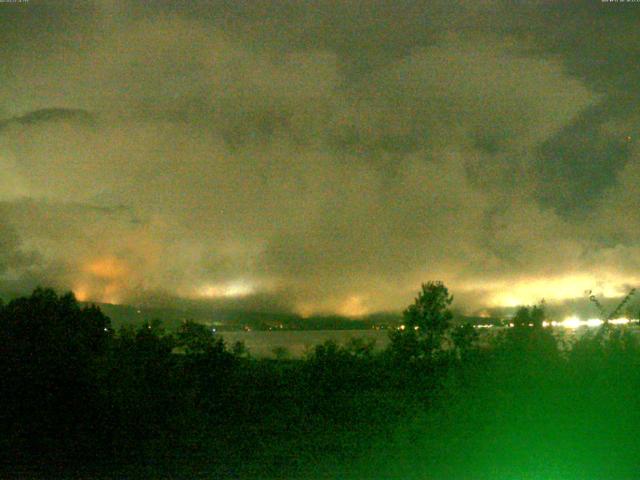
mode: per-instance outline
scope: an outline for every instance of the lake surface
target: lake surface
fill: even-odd
[[[389,344],[388,330],[372,330],[323,330],[315,331],[305,330],[277,331],[255,331],[221,332],[220,334],[230,348],[236,341],[242,341],[253,356],[258,357],[274,357],[274,349],[283,348],[288,352],[288,357],[297,358],[304,356],[306,352],[328,340],[332,340],[341,345],[345,344],[352,338],[361,338],[367,341],[375,340],[374,350],[382,350]]]
[[[340,345],[344,345],[352,338],[361,338],[368,342],[375,341],[374,350],[379,351],[385,349],[389,343],[389,330],[372,330],[294,330],[252,331],[222,332],[218,334],[223,337],[229,348],[237,341],[243,341],[251,356],[260,357],[275,357],[274,349],[284,348],[290,358],[301,358],[309,351],[328,340],[332,340]],[[583,335],[595,329],[584,327],[573,329],[558,327],[550,327],[558,340],[562,340],[559,347],[566,348]],[[498,335],[506,329],[500,327],[488,329],[479,329],[480,339],[480,344],[489,340],[493,336]],[[635,335],[640,335],[640,328],[634,325],[627,328]]]

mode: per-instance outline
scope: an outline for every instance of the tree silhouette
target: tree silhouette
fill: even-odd
[[[512,321],[514,328],[518,329],[527,328],[530,322],[530,316],[529,307],[524,306],[520,306],[516,311]]]
[[[514,358],[519,358],[525,355],[530,360],[534,357],[541,359],[552,359],[556,357],[558,353],[558,347],[556,339],[554,338],[552,329],[543,328],[544,321],[546,317],[545,305],[544,300],[537,305],[531,307],[527,306],[522,306],[518,308],[512,320],[513,328],[509,329],[505,337],[507,349]]]
[[[83,426],[88,427],[97,414],[97,390],[95,386],[95,364],[107,352],[112,336],[110,321],[97,307],[81,307],[71,292],[59,297],[54,290],[38,288],[30,296],[13,300],[0,310],[0,392],[0,409],[14,423],[2,425],[5,436],[13,439],[13,447],[34,451],[63,448],[63,443],[54,439],[62,432],[66,432],[64,441],[73,442],[86,432],[79,431]]]
[[[607,313],[605,308],[597,298],[592,292],[593,291],[588,291],[589,299],[596,307],[602,318],[604,327],[608,326],[610,320],[612,320],[618,317],[622,311],[625,305],[627,305],[637,290],[633,287],[622,300],[618,304],[614,309]]]
[[[450,307],[453,299],[442,281],[423,283],[420,291],[413,304],[403,311],[403,327],[391,333],[391,350],[399,357],[433,358],[441,351],[443,339],[453,317]]]
[[[469,355],[475,342],[477,341],[479,335],[471,323],[465,323],[458,326],[451,331],[451,336],[457,355],[460,360],[465,360]]]
[[[513,319],[514,328],[519,329],[534,328],[538,329],[543,327],[543,323],[546,315],[545,310],[545,305],[544,300],[538,305],[534,305],[533,307],[521,306],[517,309]]]
[[[187,321],[180,326],[177,335],[177,345],[185,348],[185,354],[202,354],[215,349],[219,349],[224,350],[224,344],[221,338],[215,336],[211,329],[204,325],[191,321]]]

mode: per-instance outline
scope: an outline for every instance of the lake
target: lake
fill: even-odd
[[[286,350],[290,358],[299,358],[304,356],[306,352],[328,340],[332,340],[340,345],[344,345],[352,338],[361,338],[367,341],[375,340],[374,350],[379,351],[385,349],[389,343],[389,330],[372,330],[291,330],[222,332],[218,334],[223,337],[229,348],[237,341],[243,341],[251,355],[258,357],[275,357],[274,349],[281,347]],[[575,329],[560,327],[550,327],[557,338],[563,340],[560,344],[560,348],[569,346],[574,341],[593,329],[584,326]],[[498,327],[489,329],[480,329],[480,342],[489,340],[492,336],[500,334],[505,328]],[[634,325],[628,329],[635,335],[640,335],[640,329]]]
[[[341,345],[345,344],[352,338],[361,338],[367,341],[375,340],[375,350],[382,350],[389,344],[388,330],[372,330],[321,330],[317,331],[305,330],[245,331],[219,333],[230,348],[237,341],[242,341],[253,356],[258,357],[274,357],[274,349],[281,347],[285,349],[290,357],[295,358],[301,357],[315,346],[323,343],[328,340],[332,340]]]

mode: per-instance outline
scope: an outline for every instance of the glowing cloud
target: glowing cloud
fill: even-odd
[[[575,298],[584,298],[588,291],[597,289],[599,295],[606,298],[618,297],[626,294],[626,285],[638,283],[638,279],[630,277],[626,278],[609,276],[603,282],[602,277],[594,275],[568,275],[548,278],[523,279],[512,282],[489,282],[481,287],[487,291],[487,303],[492,306],[501,307],[511,307],[534,304],[542,300],[553,301],[558,301]]]
[[[91,301],[116,304],[122,302],[126,291],[130,289],[133,277],[135,276],[128,264],[124,261],[114,256],[107,256],[94,259],[88,260],[81,268],[78,274],[79,279],[72,288],[72,290],[79,301]]]
[[[246,296],[254,293],[255,289],[252,285],[244,281],[232,281],[234,282],[215,284],[207,284],[197,289],[194,296],[200,298],[207,298],[211,299],[220,298],[234,298]]]
[[[97,278],[102,279],[112,280],[126,276],[129,272],[128,266],[122,261],[114,257],[107,257],[91,261],[83,270]]]
[[[368,309],[363,303],[363,298],[357,295],[353,295],[348,297],[342,305],[340,305],[337,311],[341,315],[351,317],[355,317],[364,315],[368,313]]]

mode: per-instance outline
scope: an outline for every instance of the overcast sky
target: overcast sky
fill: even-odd
[[[73,290],[80,299],[121,303],[203,297],[249,308],[292,310],[303,314],[331,312],[353,315],[400,308],[410,303],[422,280],[443,280],[456,297],[456,304],[471,311],[490,306],[582,297],[588,288],[612,297],[639,283],[640,260],[640,3],[529,1],[268,1],[33,1],[0,4],[0,292],[23,293],[39,284]]]

